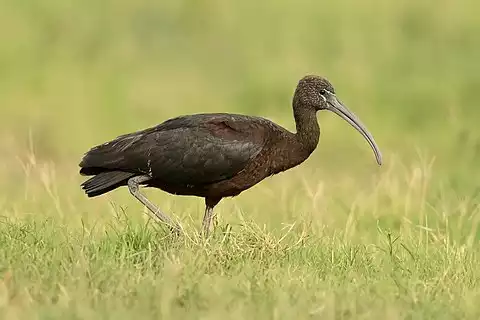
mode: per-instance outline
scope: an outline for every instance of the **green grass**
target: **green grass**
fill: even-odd
[[[249,319],[479,319],[480,235],[479,179],[480,143],[478,92],[480,85],[479,5],[472,0],[383,2],[379,0],[301,1],[135,1],[6,0],[0,3],[0,319]],[[366,142],[333,114],[319,113],[322,134],[319,147],[303,165],[267,180],[233,199],[224,199],[217,208],[221,223],[211,238],[205,241],[198,234],[204,207],[201,199],[171,196],[160,191],[147,191],[152,200],[182,223],[186,236],[176,239],[148,219],[144,209],[123,188],[98,199],[87,199],[81,191],[77,164],[87,148],[121,134],[156,124],[174,115],[201,112],[237,112],[267,117],[292,130],[291,96],[299,78],[308,73],[324,75],[332,81],[341,100],[361,118],[377,140],[384,155],[384,166],[378,167]]]
[[[52,220],[40,222],[3,222],[0,236],[2,264],[8,265],[0,285],[0,301],[4,317],[75,318],[192,318],[206,317],[211,318],[307,319],[314,318],[426,318],[445,319],[478,317],[478,252],[470,245],[461,245],[449,239],[446,232],[405,226],[393,233],[375,226],[370,234],[376,234],[375,239],[362,240],[362,236],[319,230],[313,231],[309,225],[292,225],[281,230],[269,231],[251,222],[217,231],[206,243],[190,229],[185,238],[173,239],[164,232],[122,220],[100,232],[93,227],[71,229]]]

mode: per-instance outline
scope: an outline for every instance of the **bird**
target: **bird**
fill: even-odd
[[[146,197],[141,191],[141,187],[156,188],[175,195],[203,197],[206,202],[201,231],[204,236],[209,236],[212,219],[217,220],[213,209],[223,198],[236,196],[259,183],[266,178],[297,166],[306,160],[318,146],[320,135],[320,129],[317,117],[317,111],[327,110],[335,113],[361,133],[373,150],[378,165],[382,165],[382,155],[373,137],[355,114],[348,109],[337,97],[334,87],[326,78],[315,75],[306,75],[299,80],[293,95],[292,103],[296,132],[292,132],[263,117],[224,113],[203,113],[184,115],[169,119],[155,126],[139,131],[119,136],[113,140],[94,147],[84,154],[79,166],[81,176],[92,176],[80,185],[88,197],[96,197],[123,186],[127,186],[131,194],[163,223],[167,224],[176,234],[181,232],[180,226]]]

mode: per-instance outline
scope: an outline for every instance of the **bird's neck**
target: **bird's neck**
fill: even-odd
[[[271,173],[275,174],[296,166],[306,160],[315,149],[319,141],[320,129],[316,117],[316,113],[313,109],[312,112],[307,112],[308,109],[301,106],[299,108],[294,105],[294,116],[296,124],[296,133],[289,133],[286,139],[281,139],[274,148],[275,151],[278,155],[278,157],[272,157],[271,162]]]
[[[312,107],[312,110],[294,105],[294,116],[296,124],[296,138],[297,142],[301,145],[302,149],[309,154],[313,152],[317,146],[319,141],[320,131],[318,121],[316,116],[316,112]]]

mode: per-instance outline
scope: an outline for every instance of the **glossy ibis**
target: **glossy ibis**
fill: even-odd
[[[188,115],[170,119],[154,127],[121,136],[111,141],[93,148],[85,154],[80,164],[82,175],[94,176],[81,185],[89,197],[94,197],[126,185],[134,196],[162,221],[179,232],[179,227],[140,192],[139,185],[158,188],[172,194],[204,197],[206,206],[203,222],[203,233],[208,235],[213,214],[213,209],[222,198],[235,196],[258,183],[267,177],[281,172],[298,165],[308,158],[318,144],[320,131],[315,112],[322,110],[328,110],[334,112],[350,124],[363,135],[373,149],[377,163],[381,166],[382,156],[372,136],[358,118],[337,99],[333,86],[324,78],[316,76],[306,76],[299,81],[293,97],[293,113],[296,125],[296,134],[264,118],[242,115],[221,113]]]

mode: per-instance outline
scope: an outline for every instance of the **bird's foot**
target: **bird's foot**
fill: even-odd
[[[172,234],[177,237],[181,236],[182,234],[182,230],[179,224],[176,223],[172,225],[169,225],[169,229]]]

